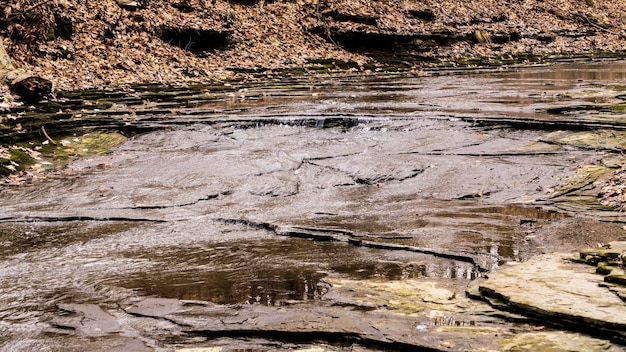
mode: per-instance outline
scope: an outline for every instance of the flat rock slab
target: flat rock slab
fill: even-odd
[[[608,289],[603,283],[603,276],[595,274],[593,267],[569,261],[571,254],[551,254],[536,257],[526,262],[510,264],[490,274],[488,279],[478,284],[479,293],[493,304],[513,310],[528,316],[535,317],[551,323],[576,329],[622,341],[626,340],[626,303]]]
[[[506,326],[490,324],[496,312],[483,302],[474,301],[427,280],[368,281],[332,278],[330,292],[325,299],[312,303],[291,301],[282,306],[248,305],[223,305],[199,301],[188,301],[151,297],[144,298],[136,297],[119,303],[125,311],[135,317],[162,319],[177,325],[189,336],[206,337],[206,341],[198,340],[197,344],[180,347],[177,351],[204,352],[241,350],[231,345],[219,343],[224,338],[244,339],[252,337],[287,342],[296,342],[354,343],[371,348],[397,350],[448,351],[522,350],[535,351],[622,351],[608,341],[569,331],[536,330],[524,324],[517,326],[517,333],[512,333]]]
[[[622,253],[626,252],[626,241],[614,241],[597,248],[587,249],[580,251],[580,259],[585,261],[591,264],[597,264],[598,262],[607,261],[613,260],[618,258]]]
[[[72,329],[78,334],[83,336],[94,337],[107,335],[121,332],[121,327],[116,318],[104,311],[98,305],[92,304],[59,304],[58,308],[66,313],[66,315],[57,317],[52,321],[54,326],[70,329]]]

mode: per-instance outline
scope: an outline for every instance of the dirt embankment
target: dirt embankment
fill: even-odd
[[[322,0],[267,1],[263,0],[141,0],[107,0],[100,2],[57,0],[9,0],[0,2],[0,34],[16,65],[54,82],[57,88],[65,89],[137,82],[177,82],[222,79],[242,72],[271,70],[275,73],[355,69],[359,70],[395,68],[418,69],[429,66],[495,64],[540,60],[550,56],[617,55],[626,47],[626,7],[622,1],[606,0],[560,0],[547,2],[538,0],[483,0],[479,1],[447,0],[400,1]]]

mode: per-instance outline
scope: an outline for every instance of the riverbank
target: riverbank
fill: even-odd
[[[335,0],[331,1],[301,0],[292,2],[243,0],[206,2],[190,0],[171,2],[156,0],[139,2],[110,0],[96,3],[76,3],[63,0],[44,2],[42,7],[32,1],[12,2],[0,12],[0,34],[9,53],[17,66],[52,81],[57,89],[75,89],[144,82],[159,83],[220,81],[251,72],[274,74],[339,71],[420,70],[426,67],[492,65],[534,62],[562,57],[620,56],[626,46],[626,8],[611,0],[559,1],[548,3],[536,0],[520,3],[486,0],[469,3],[460,0],[391,2],[370,2],[354,0]]]

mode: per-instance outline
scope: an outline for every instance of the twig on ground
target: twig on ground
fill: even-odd
[[[57,144],[47,133],[43,125],[42,124],[41,128],[40,128],[43,134],[49,142],[53,144],[53,145],[57,145]]]
[[[608,29],[596,23],[592,22],[590,18],[587,15],[578,13],[580,14],[576,14],[576,18],[577,17],[585,22],[592,27],[605,32],[611,34],[618,36],[620,36],[621,35]]]
[[[14,20],[20,16],[22,16],[28,13],[29,12],[34,10],[52,1],[53,0],[44,0],[32,6],[31,6],[20,12],[14,14],[8,18],[8,22]]]

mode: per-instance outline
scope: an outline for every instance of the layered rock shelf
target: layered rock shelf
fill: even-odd
[[[547,254],[533,258],[526,262],[508,264],[500,269],[489,274],[487,279],[474,285],[468,289],[468,295],[475,298],[483,299],[496,308],[514,312],[543,321],[549,325],[585,332],[623,342],[626,338],[626,307],[624,281],[624,271],[620,259],[626,248],[626,242],[612,242],[596,249],[583,249],[575,259],[569,254]],[[593,264],[597,269],[584,264]]]

